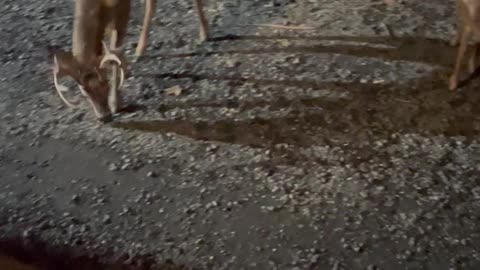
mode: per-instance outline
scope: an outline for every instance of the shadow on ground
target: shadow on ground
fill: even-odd
[[[178,266],[170,262],[159,265],[153,263],[153,259],[147,256],[132,258],[124,258],[123,261],[106,263],[108,255],[94,257],[83,255],[77,251],[73,251],[64,249],[52,248],[45,244],[39,241],[28,239],[18,239],[8,239],[0,241],[0,269],[5,270],[48,270],[52,269],[59,270],[82,270],[86,269],[97,270],[184,270],[188,268],[182,266]]]
[[[201,52],[192,52],[172,54],[165,53],[144,55],[144,59],[149,58],[179,58],[197,56],[228,55],[229,54],[262,54],[285,53],[326,54],[341,54],[359,57],[365,57],[378,58],[388,61],[407,61],[420,62],[447,67],[452,65],[456,52],[456,48],[450,46],[445,40],[415,36],[412,37],[364,36],[353,37],[343,36],[239,36],[231,35],[214,39],[214,41],[237,40],[251,40],[261,43],[281,40],[300,41],[330,41],[360,43],[370,44],[370,46],[366,45],[339,44],[329,45],[321,44],[298,46],[275,46],[256,49],[215,51]],[[371,45],[385,45],[392,48],[384,48],[372,47]]]

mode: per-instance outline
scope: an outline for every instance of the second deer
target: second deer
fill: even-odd
[[[451,41],[451,45],[455,46],[459,46],[455,63],[454,70],[449,81],[449,90],[455,90],[458,86],[460,69],[463,63],[467,49],[469,40],[473,39],[474,43],[472,52],[468,60],[468,72],[473,73],[477,66],[478,51],[480,46],[480,0],[456,0],[457,22],[457,29],[455,35]]]

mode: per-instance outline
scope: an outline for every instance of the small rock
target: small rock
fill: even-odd
[[[71,202],[74,204],[79,204],[80,202],[80,196],[76,194],[74,194],[71,199]]]
[[[118,171],[119,169],[118,165],[114,163],[111,163],[108,168],[110,171]]]
[[[27,228],[27,229],[23,231],[22,235],[24,238],[28,238],[32,235],[33,229],[31,228]]]
[[[111,216],[107,214],[107,215],[104,216],[102,220],[103,223],[106,224],[110,224],[111,222]]]
[[[150,171],[147,173],[147,177],[149,177],[153,178],[157,177],[157,175],[154,171]]]
[[[226,62],[226,66],[229,68],[233,68],[238,66],[240,64],[235,60],[231,59],[227,59]]]
[[[178,85],[165,89],[165,93],[168,95],[178,96],[182,93],[183,89]]]

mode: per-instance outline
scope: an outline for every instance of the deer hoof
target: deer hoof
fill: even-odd
[[[110,110],[112,114],[116,114],[120,112],[122,108],[122,103],[121,98],[117,93],[111,96],[110,95],[108,102]]]
[[[105,124],[109,123],[113,121],[113,116],[111,115],[107,115],[105,116],[104,116],[100,118],[97,119],[102,123]]]
[[[459,36],[460,35],[456,34],[450,39],[449,44],[450,46],[455,47],[459,44]]]
[[[202,42],[204,42],[208,40],[208,38],[209,38],[207,33],[203,31],[201,31],[200,34],[199,40]]]
[[[137,59],[141,57],[142,56],[145,49],[145,46],[141,46],[139,45],[136,50],[135,53],[135,55]]]
[[[468,66],[468,70],[470,74],[473,74],[474,73],[476,69],[476,66],[475,59],[473,58],[469,61]]]
[[[449,90],[454,91],[457,89],[458,85],[457,77],[453,75],[452,75],[449,80]]]
[[[112,114],[116,114],[120,112],[121,111],[121,107],[120,104],[115,104],[117,105],[112,105],[111,104],[110,109],[112,113]]]

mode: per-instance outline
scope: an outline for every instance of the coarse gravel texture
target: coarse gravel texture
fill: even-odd
[[[138,0],[134,3],[127,48],[130,75],[125,85],[126,101],[138,109],[118,115],[112,124],[98,124],[87,104],[78,110],[66,108],[54,92],[47,47],[70,47],[73,1],[46,0],[40,1],[4,0],[0,12],[0,126],[0,239],[22,239],[87,254],[102,256],[104,260],[137,263],[145,255],[159,265],[166,261],[194,269],[437,269],[480,269],[480,162],[480,145],[477,139],[480,127],[480,80],[470,80],[457,92],[448,92],[447,83],[457,50],[447,44],[454,30],[454,1],[398,1],[393,5],[371,0],[312,0],[273,7],[269,0],[232,1],[207,1],[206,11],[211,25],[213,41],[198,43],[198,28],[192,0],[159,1],[146,54],[137,61],[132,58],[144,12]],[[318,27],[313,31],[290,31],[250,25],[262,23],[282,24],[286,21]],[[182,90],[178,96],[167,94],[170,87]]]

